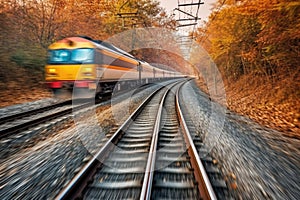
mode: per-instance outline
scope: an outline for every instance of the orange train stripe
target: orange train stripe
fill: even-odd
[[[119,66],[106,65],[102,65],[103,68],[113,69],[118,70],[129,71],[133,71],[132,68],[128,68]]]
[[[132,61],[130,58],[124,57],[121,55],[116,54],[108,51],[106,50],[102,50],[100,51],[104,54],[112,57],[118,59],[128,62],[132,64],[137,64],[137,60],[135,63],[132,58]]]

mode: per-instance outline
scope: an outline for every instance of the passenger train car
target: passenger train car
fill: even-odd
[[[45,68],[46,75],[45,79],[48,87],[52,89],[55,95],[58,95],[67,91],[72,93],[79,97],[89,98],[95,96],[100,96],[113,91],[116,86],[118,91],[123,87],[133,86],[158,80],[159,79],[166,79],[183,76],[178,73],[157,68],[152,66],[146,62],[137,59],[133,56],[109,43],[97,40],[93,40],[87,37],[68,37],[54,43],[49,46],[49,54],[47,64]]]

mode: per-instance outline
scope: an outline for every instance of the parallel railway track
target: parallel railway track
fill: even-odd
[[[26,117],[43,112],[60,107],[67,105],[68,105],[72,104],[72,100],[68,100],[66,101],[60,102],[58,103],[43,107],[31,110],[24,112],[17,113],[12,115],[10,115],[3,117],[0,118],[0,124],[2,124],[13,121]]]
[[[69,183],[59,194],[56,199],[75,199],[79,198],[90,199],[201,199],[216,199],[216,195],[206,173],[186,124],[178,103],[178,98],[175,102],[175,94],[179,89],[181,82],[161,89],[155,92],[146,99],[143,103],[112,136],[108,140],[90,162],[86,164],[83,168]]]
[[[91,103],[85,103],[79,104],[75,106],[72,106],[72,100],[68,100],[60,103],[48,106],[33,110],[13,115],[1,118],[0,121],[0,138],[4,138],[10,135],[12,135],[29,128],[37,126],[37,125],[65,115],[70,114],[74,111],[76,111],[87,107],[91,105]]]
[[[108,102],[109,98],[107,97],[100,99],[96,99],[94,103],[94,101],[88,99],[68,100],[47,106],[11,115],[8,115],[0,118],[0,139],[17,133],[36,126],[43,123],[51,120],[71,113],[93,105],[96,104]],[[140,92],[154,84],[149,83],[142,86],[136,89],[135,88],[135,93]],[[127,92],[125,91],[119,93],[116,95],[121,95]]]

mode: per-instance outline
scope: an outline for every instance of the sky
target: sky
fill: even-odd
[[[196,26],[190,26],[182,27],[178,29],[177,33],[182,36],[182,35],[187,36],[190,32],[195,31],[195,28],[201,26],[202,23],[203,25],[204,20],[207,21],[211,11],[213,4],[218,0],[201,0],[205,4],[201,4],[199,10],[198,17],[201,18]],[[178,8],[178,1],[179,3],[180,4],[197,3],[199,2],[199,0],[156,0],[160,2],[160,6],[164,8],[165,8],[169,15],[170,14],[175,14],[175,19],[191,18],[189,16],[183,13],[178,11],[174,11],[175,8]],[[195,17],[197,10],[197,6],[180,6],[179,9],[191,14]],[[186,45],[182,45],[183,49],[182,50],[185,57],[185,59],[189,59],[190,55],[189,50],[190,52],[190,48],[183,47]],[[190,21],[180,22],[180,24],[186,24],[193,23],[196,21],[192,20],[194,21]]]
[[[172,14],[173,9],[178,8],[178,1],[182,4],[185,3],[194,3],[198,2],[198,0],[158,0],[160,3],[161,7],[164,7],[169,14]],[[212,4],[216,2],[216,0],[202,0],[200,1],[205,3],[201,5],[200,6],[198,18],[199,17],[201,18],[200,22],[207,19],[211,11],[212,5]],[[175,19],[178,19],[180,14],[181,19],[185,17],[183,13],[178,14],[180,13],[177,11],[174,12],[175,16]],[[197,6],[192,6],[195,8],[194,12],[192,11],[190,6],[189,6],[185,8],[186,10],[186,11],[195,13],[196,11]],[[184,7],[179,8],[183,10],[184,8]]]

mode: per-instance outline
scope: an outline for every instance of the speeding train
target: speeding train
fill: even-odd
[[[88,37],[82,36],[78,36],[74,37],[68,37],[51,44],[48,49],[48,57],[47,64],[45,67],[45,79],[48,86],[54,93],[57,96],[64,94],[68,91],[77,97],[82,98],[100,97],[108,93],[125,88],[130,88],[135,87],[141,84],[145,84],[159,80],[182,77],[182,74],[172,71],[164,70],[153,66],[146,62],[138,59],[121,49],[109,43],[98,40],[94,40]]]

